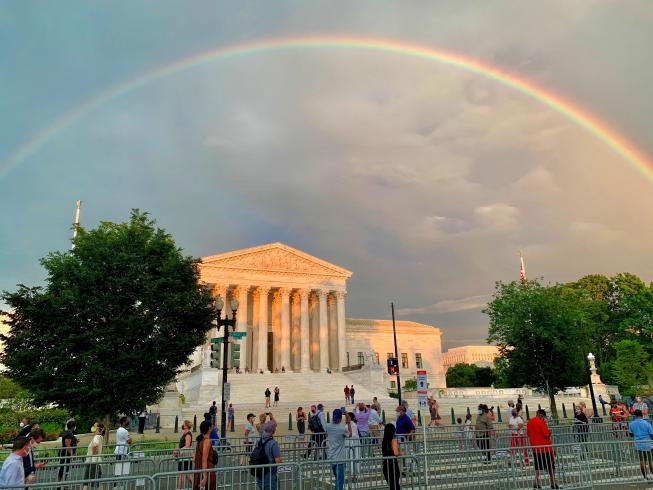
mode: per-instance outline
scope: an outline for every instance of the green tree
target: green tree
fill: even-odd
[[[648,385],[652,369],[649,355],[641,344],[634,340],[627,340],[622,340],[615,344],[616,357],[611,367],[614,380],[618,383],[623,394],[631,396],[642,393],[641,385]]]
[[[472,364],[460,363],[450,367],[447,371],[446,376],[447,387],[488,387],[495,383],[495,376],[493,370],[489,367],[479,367]]]
[[[5,351],[1,357],[9,376],[31,392],[37,404],[54,402],[76,414],[109,418],[118,413],[129,414],[158,401],[196,347],[202,344],[214,316],[210,291],[199,283],[198,260],[183,255],[170,236],[161,229],[146,214],[134,210],[128,223],[103,222],[94,230],[79,229],[73,252],[53,252],[41,261],[47,273],[45,288],[21,286],[14,292],[4,292],[2,297],[10,307],[9,334],[4,337]]]
[[[544,287],[536,279],[525,282],[497,283],[495,293],[485,312],[490,318],[488,342],[496,343],[505,362],[507,376],[513,386],[531,385],[544,388],[548,393],[554,418],[557,414],[554,395],[562,388],[582,384],[586,378],[585,358],[588,341],[583,308],[579,303],[579,294],[571,288],[558,285]]]

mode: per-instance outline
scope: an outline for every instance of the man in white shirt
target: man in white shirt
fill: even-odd
[[[12,448],[12,452],[5,460],[0,471],[0,488],[7,489],[16,488],[25,484],[25,475],[23,462],[23,458],[29,454],[30,450],[29,438],[20,435],[14,442]]]
[[[132,442],[132,440],[127,429],[129,422],[129,417],[123,416],[119,421],[120,426],[116,432],[116,446],[114,452],[117,461],[126,459],[129,451],[129,446]],[[121,465],[116,465],[115,472],[117,476],[128,474],[128,464],[123,464]]]

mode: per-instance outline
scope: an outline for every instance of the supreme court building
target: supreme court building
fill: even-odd
[[[215,296],[221,296],[230,315],[229,302],[235,297],[239,302],[236,331],[246,333],[241,339],[232,341],[240,347],[232,348],[228,361],[231,367],[239,366],[241,371],[258,374],[274,372],[303,373],[345,372],[348,367],[372,363],[382,368],[385,388],[391,388],[392,380],[386,373],[386,356],[394,350],[390,320],[362,320],[346,318],[346,303],[347,281],[352,275],[350,271],[280,243],[274,243],[205,257],[200,264],[201,280],[210,286]],[[441,332],[438,328],[412,322],[398,321],[397,326],[402,374],[407,376],[419,369],[427,369],[432,386],[445,387],[441,348]],[[208,338],[206,344],[196,351],[191,362],[191,369],[210,369],[210,344]],[[220,337],[224,334],[213,329],[207,337]]]

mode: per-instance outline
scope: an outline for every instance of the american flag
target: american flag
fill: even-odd
[[[524,260],[522,255],[520,252],[520,281],[522,281],[522,282],[526,280],[526,273],[525,269]]]

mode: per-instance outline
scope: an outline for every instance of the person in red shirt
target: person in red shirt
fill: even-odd
[[[542,488],[540,484],[540,471],[545,470],[549,473],[551,488],[557,489],[560,488],[555,481],[555,467],[553,450],[551,436],[551,432],[545,420],[547,414],[543,409],[539,409],[535,418],[529,420],[527,424],[527,433],[533,453],[535,473],[534,488]]]

